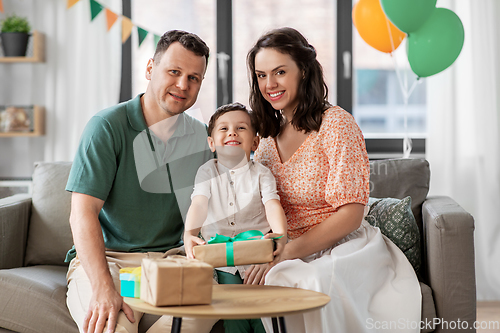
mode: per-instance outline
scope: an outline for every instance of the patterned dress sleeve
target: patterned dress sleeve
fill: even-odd
[[[370,173],[369,162],[362,133],[351,114],[338,107],[334,107],[326,112],[320,129],[321,143],[328,160],[329,168],[327,183],[325,194],[325,200],[336,209],[348,203],[360,203],[366,205],[369,197],[369,179]]]

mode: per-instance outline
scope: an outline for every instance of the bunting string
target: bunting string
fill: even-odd
[[[138,36],[138,46],[140,47],[150,32],[150,31],[133,23],[130,18],[120,14],[114,12],[97,1],[95,0],[88,0],[90,7],[91,17],[90,21],[92,22],[102,11],[105,11],[107,27],[108,32],[118,20],[121,17],[122,39],[122,43],[124,43],[129,39],[135,26]],[[82,0],[67,0],[67,9],[71,8]],[[160,35],[153,33],[153,38],[155,45],[157,44],[160,39]],[[2,0],[0,0],[0,12],[1,10],[3,13]]]

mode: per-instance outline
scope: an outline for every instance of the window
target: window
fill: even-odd
[[[335,89],[335,38],[336,34],[335,13],[335,2],[330,0],[318,0],[305,2],[300,0],[279,0],[275,1],[261,0],[238,0],[232,2],[233,28],[233,82],[234,100],[248,105],[249,84],[247,76],[246,57],[248,52],[262,34],[274,28],[289,26],[300,31],[316,49],[318,60],[322,64],[329,91],[329,99],[332,104],[336,102]]]
[[[134,24],[151,31],[139,48],[138,43],[138,37],[135,30],[132,34],[132,97],[146,90],[148,82],[145,78],[145,72],[147,63],[154,53],[156,47],[153,34],[161,35],[166,31],[173,29],[183,30],[195,33],[203,39],[210,48],[211,55],[204,80],[197,101],[191,109],[190,114],[204,122],[208,122],[209,118],[216,108],[216,62],[215,58],[216,48],[216,2],[212,0],[131,0],[132,6],[132,20]]]
[[[376,137],[404,136],[405,130],[405,115],[408,133],[412,133],[412,136],[422,137],[426,131],[426,105],[425,82],[416,87],[409,99],[407,107],[405,108],[402,93],[395,70],[379,69],[355,68],[355,100],[353,113],[357,122],[365,134],[365,138]]]
[[[407,64],[404,41],[392,55],[377,51],[363,41],[351,21],[352,5],[359,0],[346,1],[314,0],[305,2],[300,0],[278,0],[271,2],[264,0],[123,0],[124,5],[132,3],[132,21],[158,35],[170,29],[182,29],[196,33],[205,40],[212,50],[207,73],[197,102],[193,107],[195,115],[206,123],[221,100],[237,101],[247,104],[249,91],[245,56],[260,35],[273,28],[289,25],[299,30],[317,50],[319,60],[323,67],[329,91],[329,101],[333,104],[338,104],[352,113],[364,133],[370,158],[382,158],[402,155],[403,138],[407,132],[413,142],[412,156],[423,155],[426,135],[426,90],[425,79],[417,84],[405,109],[400,84],[406,80],[411,86],[415,77]],[[144,77],[145,66],[155,47],[151,33],[139,49],[135,31],[132,35],[132,82],[132,97],[145,90],[147,83]],[[224,85],[217,78],[217,67],[224,62],[217,62],[217,54],[226,48],[231,57],[227,82],[229,88],[222,92]],[[400,80],[397,75],[395,63],[399,69]]]
[[[383,157],[402,156],[403,150],[403,138],[407,135],[413,140],[412,156],[423,155],[427,128],[426,115],[426,87],[425,80],[416,81],[416,75],[411,71],[406,56],[406,38],[392,54],[383,53],[369,46],[360,36],[357,30],[353,26],[353,105],[352,112],[365,137],[370,157]],[[409,91],[413,88],[405,108],[402,89]],[[353,0],[354,5],[358,0]]]

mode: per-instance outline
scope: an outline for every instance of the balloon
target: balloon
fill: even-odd
[[[404,32],[409,33],[418,30],[426,21],[434,10],[436,5],[436,0],[380,0],[384,13],[397,28]]]
[[[425,77],[433,75],[442,71],[451,65],[456,59],[460,53],[463,46],[464,38],[464,29],[461,20],[453,11],[443,8],[436,8],[433,12],[430,17],[420,29],[412,33],[408,34],[408,40],[407,55],[412,70],[418,77]]]
[[[380,4],[379,0],[361,0],[354,6],[352,14],[353,22],[363,40],[371,46],[380,51],[387,53],[394,51],[400,45],[406,34],[401,31],[394,26],[385,15]],[[388,28],[390,26],[390,34]],[[391,34],[392,36],[392,44],[391,41]]]

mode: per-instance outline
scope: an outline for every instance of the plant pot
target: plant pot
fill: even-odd
[[[2,44],[3,52],[5,57],[17,57],[21,56],[22,57],[26,56],[26,52],[29,38],[30,34],[26,33],[16,32],[7,32],[9,33],[3,32],[5,33],[0,33]]]

